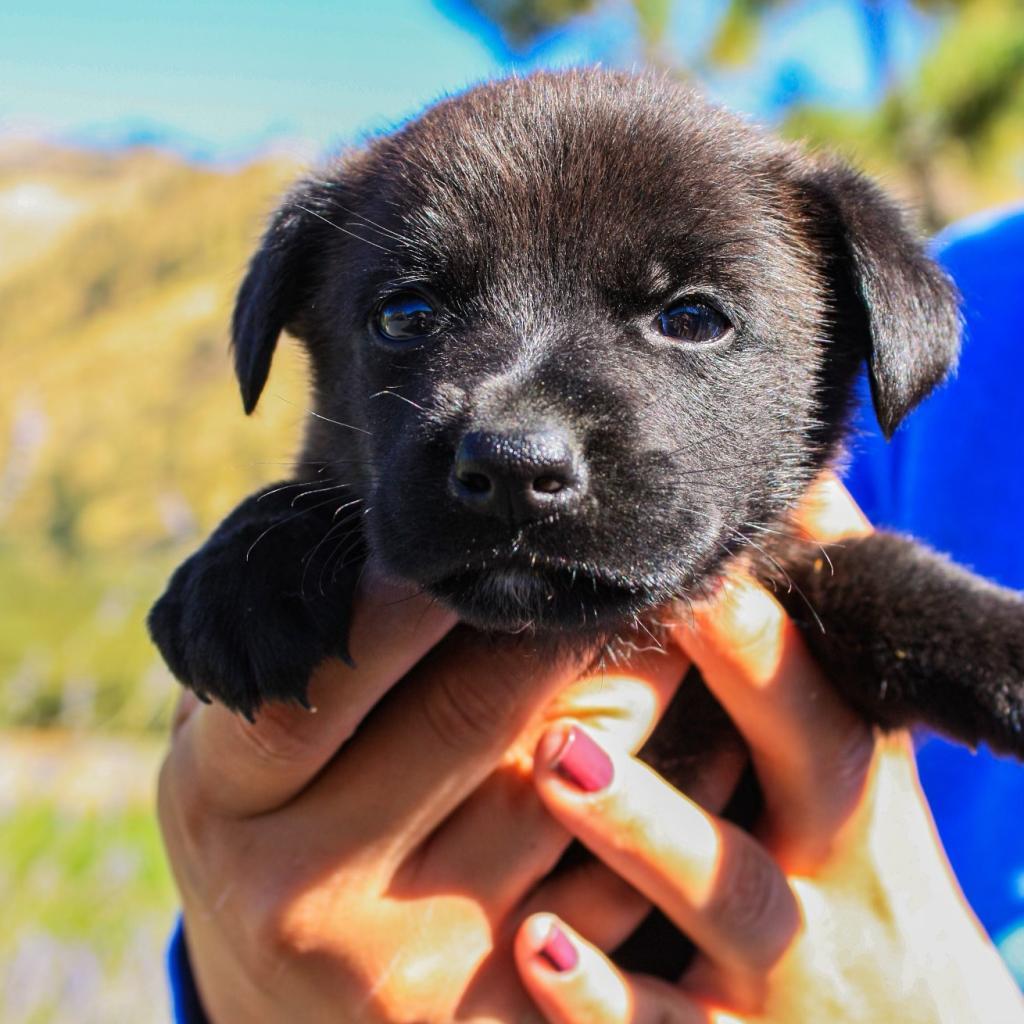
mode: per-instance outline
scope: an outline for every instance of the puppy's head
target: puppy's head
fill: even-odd
[[[710,106],[671,82],[596,72],[571,72],[498,82],[446,101],[293,191],[277,214],[242,286],[233,325],[236,362],[247,411],[258,402],[279,332],[286,328],[304,341],[311,356],[317,411],[306,448],[310,458],[337,463],[364,490],[369,545],[386,567],[448,602],[468,621],[487,628],[606,628],[666,598],[694,592],[730,557],[783,515],[836,448],[858,370],[867,363],[879,420],[888,434],[949,369],[957,356],[958,324],[952,288],[914,240],[896,209],[867,181],[836,163],[810,159]]]

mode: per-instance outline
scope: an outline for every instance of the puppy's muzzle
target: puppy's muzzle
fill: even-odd
[[[461,504],[479,514],[501,519],[511,525],[519,525],[555,514],[567,513],[577,507],[585,493],[587,473],[583,459],[566,432],[558,427],[530,433],[506,433],[475,430],[464,435],[457,448],[451,478],[451,490]]]

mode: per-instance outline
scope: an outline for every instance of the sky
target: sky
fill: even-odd
[[[546,41],[525,58],[517,58],[456,0],[52,0],[48,3],[0,3],[0,132],[46,134],[95,145],[115,145],[127,138],[168,137],[200,157],[246,151],[279,139],[305,140],[319,150],[398,123],[440,95],[509,69],[591,62],[630,66],[636,59],[629,6],[608,0],[599,13]],[[853,0],[804,0],[771,17],[752,66],[739,75],[720,76],[706,83],[712,93],[728,105],[769,121],[795,90],[832,103],[857,107],[876,98],[859,15]],[[676,0],[669,36],[672,47],[682,58],[695,54],[713,31],[722,3]],[[926,46],[924,25],[901,0],[893,0],[891,21],[894,50],[900,66],[910,67]]]

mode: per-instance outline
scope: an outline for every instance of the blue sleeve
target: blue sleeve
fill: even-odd
[[[1014,589],[1024,590],[1024,544],[1019,526],[1024,517],[1024,403],[1019,392],[1024,378],[1024,209],[997,212],[959,224],[936,239],[935,253],[956,282],[963,296],[965,341],[958,375],[917,409],[888,445],[874,423],[868,390],[864,388],[855,426],[852,460],[846,483],[875,524],[911,534],[988,578]],[[945,848],[967,898],[1022,986],[1024,982],[1024,814],[1024,766],[982,750],[975,753],[935,737],[923,737],[918,749],[919,772]]]
[[[182,919],[179,916],[167,949],[167,967],[170,987],[172,1011],[174,1024],[209,1024],[200,1001],[198,991],[192,974]]]

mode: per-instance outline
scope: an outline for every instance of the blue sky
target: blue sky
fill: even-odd
[[[546,42],[525,60],[515,60],[477,20],[467,16],[462,0],[290,0],[273,3],[266,0],[56,0],[46,3],[0,3],[0,129],[45,131],[84,140],[113,141],[142,125],[158,126],[214,153],[246,150],[276,136],[297,137],[323,148],[400,121],[437,96],[506,69],[594,61],[630,65],[635,60],[631,19],[626,5],[609,0],[601,13]],[[794,88],[845,106],[871,102],[873,89],[860,20],[852,0],[805,0],[773,16],[752,67],[708,82],[710,90],[732,106],[768,119]],[[723,4],[676,0],[670,35],[672,46],[683,58],[697,51],[711,32]],[[892,3],[894,52],[903,67],[916,60],[926,40],[921,23],[901,1]]]

